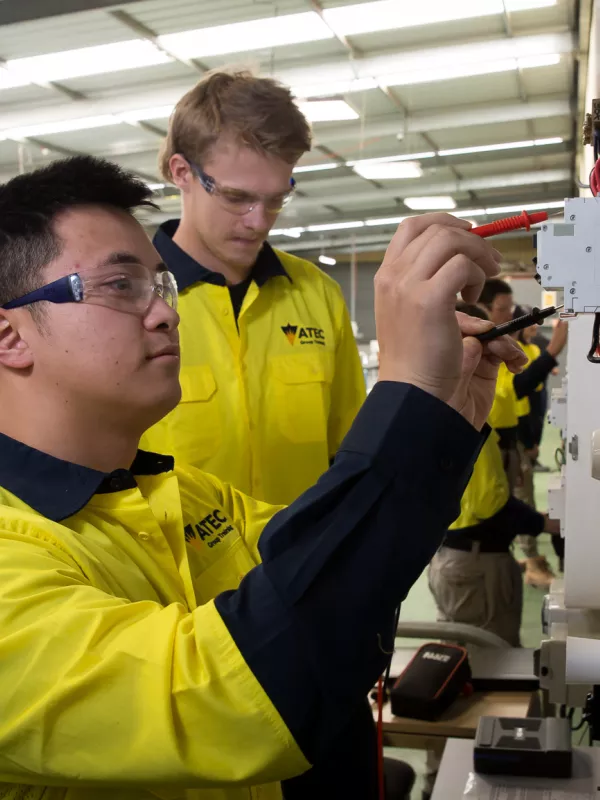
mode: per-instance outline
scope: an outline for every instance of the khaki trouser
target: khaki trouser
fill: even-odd
[[[534,473],[532,460],[525,450],[523,445],[520,441],[518,444],[518,450],[520,465],[520,479],[514,487],[513,493],[516,497],[535,509]],[[536,558],[539,554],[536,537],[525,534],[516,536],[516,540],[520,546],[526,558]]]
[[[470,624],[494,633],[514,647],[520,647],[520,632],[522,609],[522,576],[518,564],[510,553],[479,553],[478,543],[474,542],[472,552],[464,552],[443,546],[434,557],[429,568],[429,586],[437,605],[439,620]]]

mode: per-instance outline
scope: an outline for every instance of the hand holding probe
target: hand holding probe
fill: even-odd
[[[496,326],[488,331],[473,337],[483,343],[491,341],[501,336],[513,333],[535,324],[539,324],[546,318],[553,315],[563,307],[562,305],[557,307],[552,306],[542,310],[535,308],[529,313],[506,323]],[[548,215],[545,211],[529,214],[524,210],[521,215],[499,220],[492,223],[472,228],[470,232],[483,238],[514,230],[523,228],[530,230],[531,225],[548,220]]]

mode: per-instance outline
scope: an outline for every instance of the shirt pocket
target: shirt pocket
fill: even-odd
[[[327,432],[331,398],[331,385],[333,377],[333,356],[329,353],[303,353],[299,354],[272,357],[270,362],[272,395],[272,417],[283,436],[293,443],[326,442],[328,437]]]
[[[244,576],[257,565],[254,561],[243,539],[237,533],[229,535],[236,537],[228,548],[219,549],[221,544],[215,546],[211,553],[212,563],[206,564],[194,570],[194,560],[193,555],[190,560],[192,566],[193,584],[198,605],[203,605],[226,591],[237,590]]]
[[[174,449],[179,458],[193,464],[201,464],[217,452],[222,442],[222,426],[219,391],[211,364],[183,367],[180,376],[182,391],[182,398],[171,419],[171,431]]]

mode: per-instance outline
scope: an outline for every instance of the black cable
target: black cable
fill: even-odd
[[[580,746],[585,736],[586,731],[584,730],[578,742],[578,746]],[[589,725],[589,723],[587,723],[590,736],[590,740],[591,738],[591,729]]]
[[[391,656],[385,673],[384,682],[384,692],[387,693],[388,689],[390,674],[392,663],[393,656]],[[401,606],[399,605],[395,612],[394,633],[394,644],[397,634],[397,628],[398,628]]]

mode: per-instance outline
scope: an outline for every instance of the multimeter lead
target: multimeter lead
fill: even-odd
[[[532,325],[539,324],[545,319],[558,312],[565,306],[561,305],[556,307],[552,306],[542,310],[536,307],[530,312],[509,322],[501,324],[481,334],[475,335],[474,338],[483,343],[491,341],[501,336],[522,330]]]

